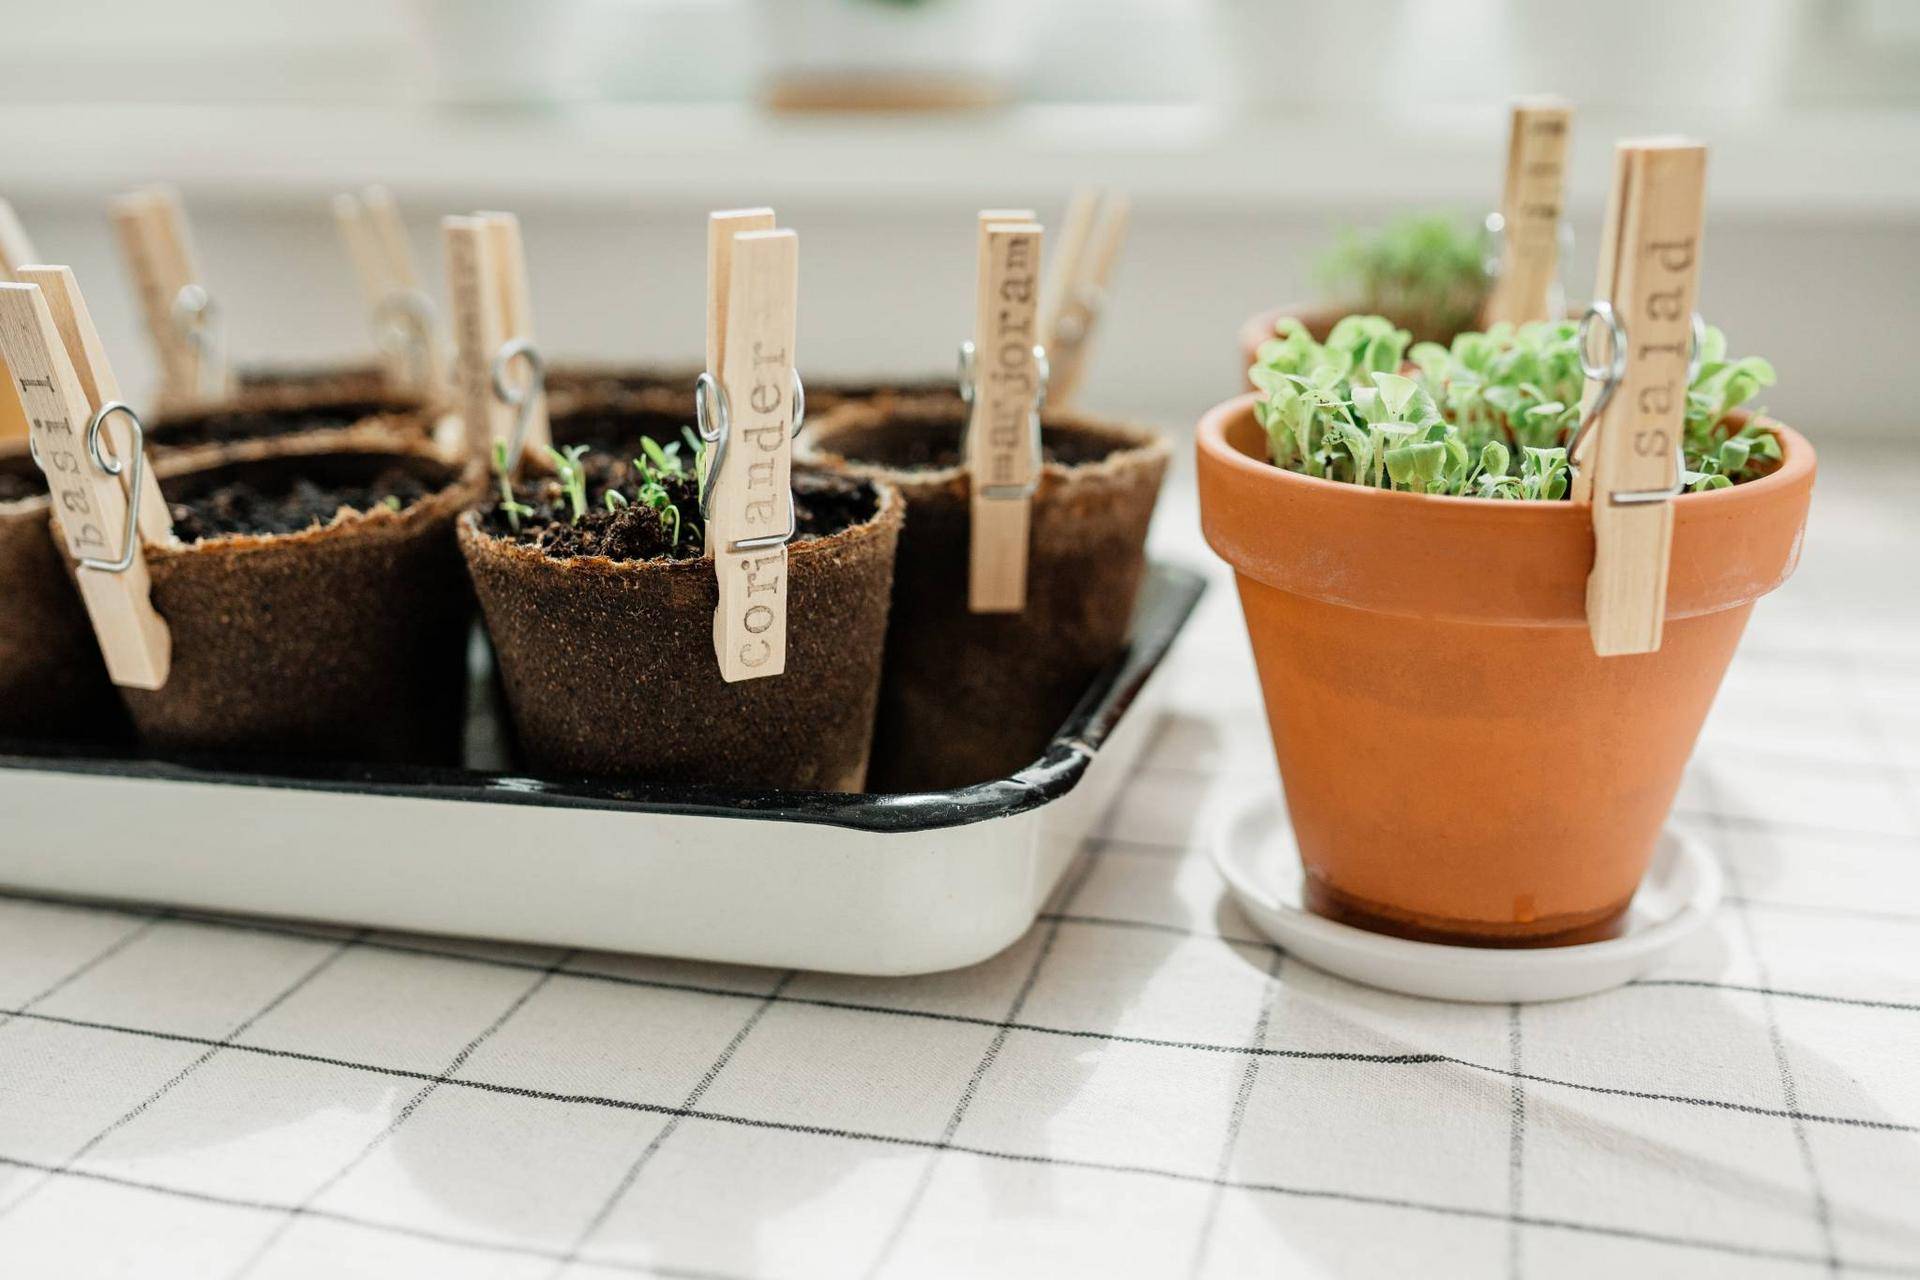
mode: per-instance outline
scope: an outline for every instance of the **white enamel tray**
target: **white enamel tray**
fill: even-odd
[[[1154,565],[1143,587],[1130,651],[1095,682],[1038,762],[1010,777],[959,790],[915,795],[849,795],[558,782],[505,773],[430,768],[267,771],[258,766],[121,757],[98,751],[37,754],[0,742],[0,885],[30,892],[754,964],[880,975],[921,973],[963,966],[993,955],[1022,935],[1147,742],[1160,699],[1152,677],[1202,592],[1202,578],[1188,570]]]

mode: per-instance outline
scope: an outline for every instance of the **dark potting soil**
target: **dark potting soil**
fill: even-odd
[[[378,414],[404,412],[409,406],[380,400],[355,400],[289,409],[272,408],[220,411],[173,418],[154,427],[153,444],[171,448],[272,438],[323,430],[343,429]]]
[[[37,469],[29,461],[18,467],[12,466],[5,462],[0,462],[0,503],[9,503],[46,494],[49,489]]]
[[[965,428],[962,422],[936,421],[915,430],[851,431],[836,439],[836,448],[852,461],[906,471],[949,469],[963,463],[962,440]],[[1064,432],[1042,426],[1042,457],[1044,463],[1072,467],[1101,461],[1120,447],[1113,441],[1079,432]]]
[[[617,404],[595,406],[556,416],[551,423],[551,433],[556,444],[562,446],[586,444],[593,454],[603,454],[624,460],[640,452],[640,442],[644,437],[665,445],[680,441],[683,452],[688,450],[682,433],[693,425],[691,416],[649,408]]]
[[[265,535],[290,534],[329,524],[343,509],[360,514],[384,505],[398,512],[432,491],[419,476],[399,465],[382,469],[367,482],[311,478],[305,475],[258,475],[225,480],[199,491],[177,496],[171,492],[169,506],[177,536],[185,542],[236,534]]]
[[[587,457],[589,506],[577,521],[572,519],[572,506],[559,482],[550,478],[524,480],[515,485],[516,500],[533,511],[519,516],[518,528],[501,507],[497,491],[482,514],[481,526],[487,533],[535,548],[556,559],[595,555],[617,561],[698,559],[703,553],[703,533],[698,511],[697,481],[691,473],[667,478],[660,483],[678,517],[677,537],[673,518],[634,499],[631,464],[601,455]],[[872,518],[878,510],[878,496],[870,484],[853,478],[795,468],[792,476],[797,542],[824,537]],[[630,500],[626,506],[608,510],[603,495],[614,487]]]

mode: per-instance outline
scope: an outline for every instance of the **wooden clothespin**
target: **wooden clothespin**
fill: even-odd
[[[223,400],[231,394],[231,381],[215,326],[215,309],[196,260],[184,208],[177,190],[155,185],[115,199],[112,216],[123,255],[135,285],[163,376],[159,396],[171,408]]]
[[[785,671],[787,619],[787,546],[796,528],[791,479],[792,440],[800,422],[795,370],[798,240],[793,230],[777,229],[770,208],[715,212],[709,218],[706,371],[699,384],[697,402],[707,451],[701,490],[707,552],[714,561],[719,601],[714,620],[714,642],[722,679],[731,682],[780,675]]]
[[[1500,255],[1496,278],[1484,308],[1483,322],[1520,324],[1557,318],[1557,291],[1565,167],[1572,115],[1572,105],[1559,98],[1522,99],[1512,106],[1507,170],[1500,212]]]
[[[1600,250],[1600,266],[1589,323],[1608,331],[1607,377],[1588,383],[1580,434],[1576,437],[1574,499],[1591,503],[1596,553],[1587,591],[1587,614],[1595,650],[1601,656],[1653,652],[1661,646],[1673,525],[1672,498],[1680,492],[1683,426],[1690,371],[1704,202],[1706,147],[1683,140],[1661,139],[1620,143]]]
[[[475,458],[490,459],[495,441],[520,439],[520,451],[508,460],[516,468],[527,449],[543,449],[551,443],[542,364],[533,343],[529,281],[519,225],[513,214],[480,213],[469,217],[453,216],[442,219],[447,274],[457,352],[455,379],[470,451]],[[517,359],[525,362],[531,374],[522,378],[513,367]]]
[[[1038,311],[1040,342],[1051,366],[1047,400],[1060,408],[1070,404],[1083,380],[1092,335],[1104,309],[1105,293],[1126,236],[1131,204],[1124,194],[1084,187],[1075,189],[1061,235],[1042,286]]]
[[[978,283],[974,334],[968,362],[970,411],[964,457],[971,477],[969,610],[978,613],[1022,612],[1026,603],[1031,503],[1041,472],[1039,409],[1043,394],[1037,321],[1043,230],[1029,211],[982,211],[978,228]]]
[[[357,194],[344,193],[333,198],[333,212],[361,288],[388,384],[426,397],[437,395],[446,378],[443,348],[431,301],[422,289],[405,226],[392,195],[383,187],[373,184]]]
[[[53,516],[70,555],[77,561],[76,580],[113,682],[149,690],[163,686],[171,668],[171,633],[153,609],[142,541],[172,542],[171,521],[145,457],[137,419],[117,399],[118,387],[72,273],[66,267],[21,267],[21,282],[0,284],[0,347],[29,420],[35,457],[50,483]]]
[[[0,283],[15,281],[18,268],[39,260],[22,223],[10,203],[0,197]],[[12,382],[9,378],[0,389],[0,442],[25,440],[29,433],[28,419]]]

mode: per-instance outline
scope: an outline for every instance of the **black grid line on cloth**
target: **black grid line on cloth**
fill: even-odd
[[[1828,1259],[1818,1253],[1556,1217],[1524,1214],[1518,1221],[1525,1227],[1826,1269]],[[1318,1187],[1230,1180],[1227,1188],[1284,1197],[1404,1211],[1447,1218],[1499,1222],[1509,1221],[1504,1212]],[[57,1170],[51,1165],[0,1154],[0,1166],[52,1172],[63,1178],[116,1186],[189,1201],[282,1214],[294,1213],[298,1205],[238,1197],[85,1169]],[[310,1206],[299,1211],[301,1216],[374,1232],[419,1239],[484,1252],[554,1259],[560,1251],[488,1238],[471,1237]],[[1170,1181],[1212,1185],[1213,1178],[1175,1170],[999,1152],[954,1145],[947,1150],[1016,1163],[1150,1176]],[[1920,1267],[1842,1258],[1841,1265],[1848,1271],[1920,1280]],[[934,1141],[885,1135],[859,1135],[825,1129],[813,1131],[816,1135],[933,1150]],[[647,1274],[677,1275],[673,1270],[607,1257],[580,1258],[587,1265]],[[734,1122],[714,1112],[689,1113],[694,1120]],[[669,1111],[673,1109],[616,1101],[611,1104],[638,1110]],[[755,1121],[755,1126],[787,1130],[798,1126]]]
[[[1250,1040],[1251,1049],[1232,1105],[1211,1191],[1196,1238],[1188,1274],[1196,1280],[1203,1274],[1238,1141],[1262,1061],[1257,1051],[1265,1047],[1280,972],[1284,957],[1277,949],[1269,960],[1254,1030]]]
[[[1509,1166],[1507,1265],[1509,1280],[1520,1280],[1523,1270],[1524,1237],[1519,1225],[1524,1209],[1526,1097],[1523,1079],[1523,1055],[1522,1006],[1516,1002],[1508,1004],[1509,1055],[1512,1080],[1510,1085]]]
[[[684,1100],[681,1109],[685,1114],[673,1116],[649,1142],[572,1241],[552,1273],[557,1278],[579,1259],[581,1251],[611,1215],[667,1140],[677,1131],[688,1115],[694,1114],[702,1098],[727,1067],[741,1046],[774,1005],[778,997],[798,976],[798,970],[788,970],[759,1002]]]
[[[149,934],[173,913],[165,910],[133,913],[144,916],[143,922],[131,928],[100,951],[91,956],[25,1002],[17,1010],[0,1012],[0,1029],[21,1013],[34,1008],[52,997]]]
[[[1622,989],[1638,987],[1683,987],[1770,995],[1782,998],[1920,1013],[1920,1003],[1884,1000],[1702,979],[1644,978],[1628,982]],[[206,927],[332,942],[339,934],[281,921],[178,910],[164,913],[176,922]],[[545,967],[537,963],[370,936],[362,944],[363,949],[394,954],[425,956],[462,963],[539,972]],[[731,988],[578,969],[562,969],[560,977],[740,999],[760,999],[760,994]],[[1232,945],[1281,950],[1266,939],[1246,939],[1156,922],[1125,921],[1119,918],[1050,912],[1036,917],[1092,926],[1135,927],[1193,937],[1218,939]],[[783,995],[780,1002],[897,1016],[998,1026],[998,1020],[817,997]],[[0,890],[0,898],[58,906],[77,906],[104,913],[143,915],[141,909],[105,903],[79,903],[67,898]],[[1106,1033],[1019,1023],[1017,1030],[1100,1038]],[[1201,1048],[1235,1051],[1232,1046],[1197,1045]],[[1832,908],[1834,914],[1852,914],[1847,908]],[[1130,1037],[1112,1036],[1125,1043]]]
[[[1789,1111],[1793,1137],[1809,1184],[1813,1217],[1824,1248],[1828,1274],[1839,1275],[1840,1264],[1830,1202],[1821,1179],[1807,1130],[1799,1109],[1797,1083],[1771,996],[1761,997],[1768,1036],[1778,1072],[1782,1095]],[[1747,946],[1761,985],[1771,986],[1770,974],[1746,905],[1736,907]],[[1716,851],[1723,853],[1718,859],[1729,884],[1737,890],[1742,886],[1744,873],[1735,867],[1736,858],[1723,855],[1729,843],[1724,827],[1717,832]],[[1711,795],[1718,785],[1710,770],[1701,771],[1701,784]]]
[[[236,1025],[217,1043],[208,1046],[203,1052],[146,1096],[143,1100],[98,1131],[66,1157],[59,1166],[60,1172],[69,1169],[112,1135],[136,1119],[230,1045],[240,1036],[331,967],[371,931],[363,929],[342,941],[262,1006]],[[1,1222],[55,1180],[47,1175],[26,1188],[20,1194],[0,1207]]]
[[[568,951],[558,956],[483,1029],[469,1040],[438,1075],[429,1079],[395,1115],[386,1127],[363,1147],[358,1153],[289,1208],[284,1218],[232,1274],[235,1280],[250,1274],[301,1217],[309,1215],[315,1201],[347,1177],[397,1132],[440,1086],[446,1084],[478,1048],[485,1043],[549,983],[557,970],[578,952]]]
[[[1726,1099],[1616,1088],[1582,1081],[1523,1072],[1521,1080],[1597,1094],[1721,1109],[1747,1114],[1785,1118],[1792,1116],[1811,1122],[1899,1132],[1920,1132],[1920,1126],[1858,1117],[1790,1111]],[[1347,1061],[1393,1065],[1448,1065],[1510,1077],[1509,1069],[1445,1054],[1423,1052],[1377,1053],[1266,1048],[1262,1055],[1307,1060]],[[1248,1054],[1247,1046],[1140,1036],[1015,1021],[1006,1026],[1017,1032],[1233,1055]],[[1002,1021],[974,1016],[809,997],[780,996],[779,1002],[892,1016],[1000,1028]],[[749,991],[562,968],[556,976],[756,1001],[765,996]],[[538,973],[548,972],[551,966],[405,945],[388,945],[370,939],[362,944],[363,949],[429,956]],[[142,1029],[0,1008],[0,1017],[26,1016],[69,1025],[130,1034],[148,1034],[200,1044],[218,1043],[204,1038],[149,1032]],[[1714,989],[1757,990],[1763,989],[1675,980],[1670,985],[1705,985]],[[221,918],[183,920],[222,928],[231,923]],[[235,1045],[235,1050],[258,1052],[253,1046]],[[243,921],[231,927],[263,928]]]
[[[984,1022],[1011,1031],[1074,1036],[1093,1040],[1234,1055],[1248,1055],[1302,1061],[1323,1061],[1386,1066],[1452,1066],[1509,1079],[1516,1078],[1510,1069],[1441,1053],[1369,1053],[1345,1050],[1315,1050],[1267,1047],[1256,1051],[1244,1046],[1154,1039],[1097,1032],[1066,1032],[1028,1024]],[[1764,1118],[1785,1119],[1895,1133],[1920,1133],[1920,1124],[1771,1108],[1721,1099],[1612,1087],[1524,1072],[1517,1079],[1592,1094],[1706,1107]],[[398,1078],[436,1080],[433,1074],[298,1051],[235,1043],[226,1047],[232,1051],[315,1063]],[[17,1016],[66,1026],[181,1043],[209,1045],[221,1043],[208,1038],[31,1012],[19,1012]],[[439,1083],[460,1087],[596,1104],[612,1101],[595,1095],[557,1095],[501,1083],[448,1078]],[[677,1114],[677,1109],[653,1107],[663,1114]],[[809,1126],[795,1126],[795,1131],[812,1131]],[[984,1020],[968,1018],[963,1021],[979,1024]],[[851,1136],[868,1136],[855,1130]]]
[[[864,1274],[868,1280],[874,1280],[888,1264],[928,1192],[942,1155],[953,1147],[955,1137],[983,1081],[994,1064],[1034,988],[1058,937],[1060,922],[1054,921],[1036,926],[1045,930],[1033,961],[986,1050],[970,1076],[928,1160],[923,1165],[899,1216]],[[1060,908],[1066,910],[1087,882],[1097,862],[1097,851],[1083,851],[1066,888],[1059,895]]]
[[[301,1217],[379,1234],[417,1240],[466,1251],[496,1255],[559,1260],[560,1250],[491,1238],[468,1237],[436,1229],[385,1221],[309,1206],[299,1212]],[[276,1214],[291,1214],[299,1207],[292,1203],[248,1198],[159,1183],[101,1171],[59,1168],[47,1164],[0,1155],[0,1166],[46,1172],[66,1179],[138,1191],[190,1202]],[[669,1280],[743,1280],[723,1272],[637,1263],[616,1259],[598,1258],[589,1260],[594,1267]]]

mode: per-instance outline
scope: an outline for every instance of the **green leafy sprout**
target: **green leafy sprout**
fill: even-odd
[[[508,443],[504,440],[496,440],[493,446],[492,463],[500,491],[500,508],[506,513],[512,529],[517,533],[520,528],[520,517],[534,514],[532,508],[517,501],[514,491],[508,454]]]
[[[1423,338],[1444,338],[1474,326],[1489,288],[1486,259],[1489,248],[1484,228],[1439,212],[1402,216],[1369,233],[1346,230],[1335,247],[1322,257],[1316,272],[1320,285],[1354,312],[1391,315]]]
[[[1262,396],[1254,406],[1273,464],[1305,475],[1402,492],[1495,499],[1564,500],[1572,483],[1566,448],[1578,424],[1584,386],[1576,323],[1548,322],[1459,334],[1450,345],[1412,343],[1410,334],[1379,315],[1342,318],[1322,345],[1296,319],[1281,319],[1248,375]],[[1772,367],[1761,358],[1727,359],[1724,334],[1708,326],[1700,353],[1700,366],[1689,388],[1684,419],[1682,481],[1689,492],[1721,488],[1768,473],[1781,461],[1780,442],[1757,413],[1738,426],[1728,416],[1776,380]]]

